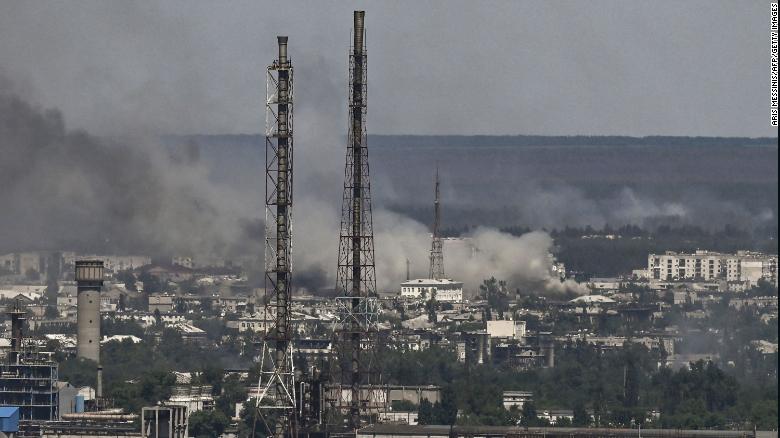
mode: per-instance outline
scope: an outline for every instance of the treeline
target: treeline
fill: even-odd
[[[454,135],[369,135],[369,144],[373,147],[388,147],[399,146],[416,148],[421,147],[478,147],[482,146],[501,147],[558,146],[632,146],[655,147],[707,147],[722,146],[726,147],[743,146],[777,146],[777,139],[765,137],[756,138],[738,137],[705,137],[659,136],[636,137],[624,136],[550,136],[528,135],[507,135],[503,136],[487,135],[460,136]]]
[[[778,254],[778,231],[776,226],[766,226],[750,231],[737,227],[728,225],[718,230],[709,230],[702,227],[690,225],[673,226],[663,225],[649,229],[633,225],[614,227],[608,225],[600,229],[589,227],[567,227],[562,229],[542,230],[549,233],[554,239],[556,245],[555,252],[557,259],[565,264],[568,271],[578,274],[584,279],[593,276],[613,276],[630,273],[632,270],[646,267],[648,254],[668,251],[691,252],[702,249],[728,253],[733,253],[739,250],[752,250],[772,254]],[[464,237],[474,230],[476,226],[466,225],[465,226],[444,228],[441,233],[446,237]],[[500,231],[517,236],[533,231],[531,228],[519,225],[500,228]]]
[[[567,270],[582,273],[584,277],[591,276],[612,276],[629,273],[634,269],[646,268],[648,253],[662,254],[666,251],[691,252],[702,249],[727,253],[734,253],[739,250],[751,250],[774,254],[778,251],[776,229],[770,233],[759,235],[728,226],[721,230],[710,231],[694,226],[671,227],[662,225],[651,232],[642,230],[634,226],[625,226],[613,230],[607,228],[603,230],[575,229],[553,230],[551,234],[555,240],[557,258],[566,265]],[[611,239],[602,237],[590,238],[582,238],[582,236],[603,236],[610,235],[622,237]]]
[[[106,396],[114,400],[115,405],[131,412],[140,412],[141,407],[151,405],[168,398],[175,383],[173,371],[190,372],[200,376],[193,384],[211,384],[218,404],[229,417],[233,415],[229,407],[235,397],[228,395],[230,402],[220,402],[219,397],[223,395],[222,368],[229,366],[248,366],[252,364],[250,359],[241,355],[242,343],[248,345],[250,341],[242,338],[237,338],[218,347],[207,347],[183,340],[180,333],[173,329],[145,330],[133,322],[110,322],[103,325],[105,335],[120,334],[130,334],[142,338],[141,342],[135,343],[128,339],[121,342],[109,342],[101,346],[101,361],[104,368],[103,379]],[[58,353],[60,379],[78,387],[96,385],[96,363],[71,357],[66,359],[62,353]]]
[[[631,427],[641,423],[644,427],[689,428],[693,429],[718,428],[777,429],[777,376],[767,376],[762,385],[740,381],[711,363],[698,362],[678,371],[658,366],[662,358],[637,344],[610,351],[602,352],[585,343],[569,344],[556,354],[556,368],[519,371],[485,365],[467,366],[458,362],[453,353],[435,348],[414,352],[386,352],[383,361],[390,383],[410,385],[435,384],[442,387],[442,401],[437,408],[420,405],[420,417],[440,419],[455,410],[460,411],[457,423],[479,425],[544,424],[537,416],[539,409],[573,409],[578,426]],[[505,410],[502,406],[502,391],[525,390],[534,392],[534,401],[522,412]],[[445,404],[454,408],[442,409]],[[656,419],[654,412],[661,412]]]
[[[645,146],[678,147],[751,146],[777,146],[777,139],[765,137],[752,138],[744,137],[706,137],[660,136],[633,137],[629,136],[556,136],[522,135],[382,135],[374,134],[368,136],[369,144],[373,147],[392,147],[396,146],[411,147],[470,147],[489,146],[494,147],[561,146]],[[255,146],[262,144],[263,136],[256,134],[237,134],[231,135],[223,134],[221,135],[170,135],[161,137],[166,144],[172,146],[183,146],[195,144],[220,146],[224,144]]]

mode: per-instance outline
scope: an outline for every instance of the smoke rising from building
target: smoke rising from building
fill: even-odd
[[[217,256],[258,258],[262,253],[263,226],[261,220],[262,189],[261,167],[235,168],[234,183],[220,181],[192,143],[174,155],[156,141],[141,137],[118,139],[99,138],[82,131],[69,131],[61,113],[32,105],[13,93],[9,81],[4,79],[0,99],[0,150],[5,158],[0,164],[1,204],[8,208],[0,220],[4,232],[0,241],[0,251],[31,249],[65,249],[89,251],[140,252],[150,254],[207,254]],[[338,87],[334,84],[329,90],[318,90],[318,98],[310,102],[302,100],[298,110],[297,208],[294,224],[296,232],[293,244],[295,279],[294,286],[314,291],[335,286],[335,260],[337,252],[343,138],[334,120],[345,112],[328,112],[328,101],[339,102]],[[659,201],[626,187],[613,197],[600,199],[587,196],[583,191],[564,184],[546,187],[530,182],[507,199],[503,213],[492,216],[493,221],[552,228],[567,225],[648,224],[672,217],[690,224],[709,221],[762,223],[775,217],[771,209],[755,216],[735,202],[697,195],[683,201]],[[484,278],[493,276],[541,291],[580,290],[576,284],[558,282],[549,272],[550,237],[540,231],[516,238],[487,228],[476,230],[470,240],[477,252],[446,242],[449,271],[473,291]],[[419,221],[381,206],[408,196],[414,206],[414,196],[397,187],[396,182],[380,175],[374,184],[378,208],[375,214],[378,290],[393,291],[405,276],[407,258],[413,268],[427,266],[430,212],[427,196],[419,199],[424,212]],[[487,202],[473,192],[445,185],[442,189],[448,225],[458,220],[459,207]],[[299,72],[299,92],[306,91],[308,71]],[[458,180],[445,173],[448,182]]]
[[[227,255],[241,251],[242,218],[248,217],[251,210],[232,193],[207,182],[207,169],[196,162],[171,158],[156,142],[137,137],[130,140],[108,140],[95,137],[85,131],[69,131],[60,112],[31,105],[7,88],[0,90],[0,152],[4,158],[0,162],[0,202],[5,211],[0,220],[3,231],[0,241],[0,252],[28,249],[132,252],[141,251],[154,254],[189,253],[204,251]]]
[[[4,189],[0,195],[0,204],[10,207],[0,220],[4,232],[0,244],[4,251],[27,249],[65,249],[91,251],[144,252],[155,254],[186,253],[190,254],[205,253],[227,256],[260,254],[263,228],[255,225],[260,200],[252,202],[230,188],[209,182],[208,171],[195,159],[173,159],[152,142],[123,143],[103,140],[83,132],[68,132],[62,114],[54,110],[43,110],[4,90],[0,95],[0,145],[4,157],[0,169]],[[474,244],[481,249],[474,257],[456,248],[450,251],[453,272],[462,272],[468,286],[476,287],[484,276],[543,282],[550,278],[544,262],[551,247],[551,240],[542,233],[515,238],[505,235],[498,237],[496,231],[481,230],[474,235]],[[307,186],[300,185],[301,199],[295,222],[297,240],[294,244],[298,285],[315,289],[332,287],[339,221],[336,205],[323,197],[311,182],[320,178],[309,173]],[[426,266],[429,236],[427,226],[396,213],[380,210],[376,214],[378,279],[380,291],[393,291],[404,274],[407,257],[416,266]],[[299,159],[299,163],[315,158],[310,152]]]

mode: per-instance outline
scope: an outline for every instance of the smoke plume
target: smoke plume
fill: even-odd
[[[258,256],[262,250],[263,228],[258,197],[252,198],[230,186],[213,182],[205,165],[200,162],[197,144],[187,144],[182,153],[166,154],[160,143],[147,139],[106,140],[81,131],[68,131],[61,112],[42,109],[25,101],[5,88],[0,95],[0,151],[5,158],[0,165],[0,204],[10,207],[0,220],[4,232],[0,244],[3,251],[42,249],[129,253],[206,255],[223,257]],[[466,244],[447,243],[447,265],[454,278],[465,282],[468,290],[474,290],[483,279],[492,276],[540,290],[576,289],[576,285],[560,283],[551,276],[550,265],[551,238],[537,231],[517,238],[490,229],[478,229]],[[340,203],[326,199],[339,191],[341,172],[324,172],[303,165],[301,195],[296,200],[294,254],[296,284],[315,292],[335,285],[334,271],[337,253]],[[399,214],[378,208],[375,213],[377,284],[381,292],[393,292],[404,278],[407,258],[414,267],[414,275],[426,275],[430,237],[427,226]],[[304,150],[305,161],[322,163],[317,150]],[[325,151],[338,148],[335,137]],[[319,189],[325,183],[336,190]]]
[[[136,137],[131,140],[108,140],[95,137],[84,131],[68,131],[60,111],[40,108],[25,101],[10,91],[10,82],[6,80],[0,92],[0,152],[4,158],[0,162],[0,203],[5,210],[0,219],[0,227],[3,231],[0,246],[1,251],[41,250],[113,251],[121,253],[138,252],[155,255],[206,252],[224,256],[237,254],[244,250],[242,218],[248,217],[251,210],[231,192],[207,182],[208,169],[197,162],[197,154],[181,157],[167,155],[157,142]]]

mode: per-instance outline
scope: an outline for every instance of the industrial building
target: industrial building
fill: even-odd
[[[580,436],[580,437],[645,438],[744,438],[759,436],[755,431],[723,431],[701,430],[659,429],[614,429],[592,428],[540,427],[484,426],[415,425],[381,424],[376,424],[357,430],[356,438],[511,438],[539,437],[556,438]]]
[[[11,349],[5,361],[0,364],[0,406],[14,406],[19,408],[19,419],[24,420],[55,420],[58,415],[58,365],[52,358],[53,353],[40,351],[33,345],[25,345],[23,335],[23,329],[25,318],[25,311],[17,300],[10,308],[8,314],[11,318],[12,328]]]
[[[183,406],[171,405],[163,405],[165,406],[143,407],[141,417],[141,437],[146,438],[188,438],[188,415],[187,408]]]

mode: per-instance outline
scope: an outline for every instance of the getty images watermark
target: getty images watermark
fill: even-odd
[[[770,15],[771,19],[770,32],[771,39],[770,48],[770,58],[771,62],[770,79],[771,88],[770,93],[771,104],[770,108],[771,126],[778,127],[778,3],[773,1],[770,5]]]

